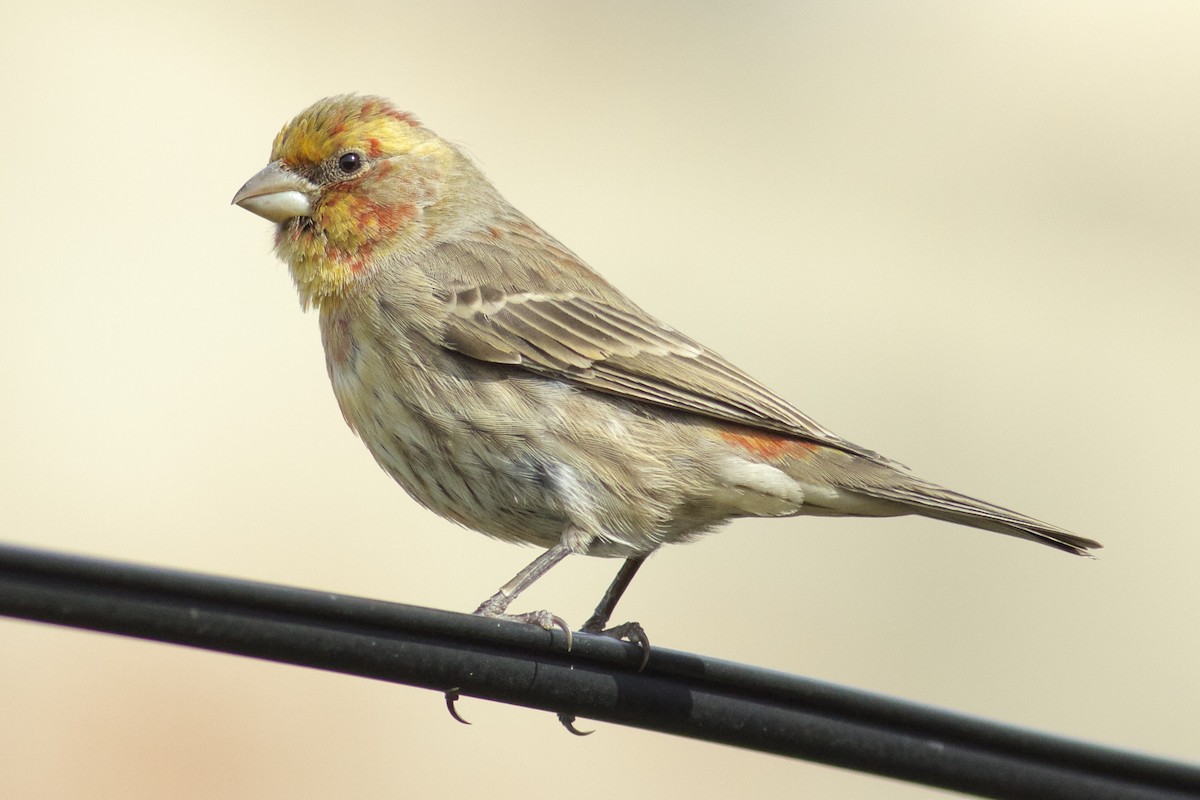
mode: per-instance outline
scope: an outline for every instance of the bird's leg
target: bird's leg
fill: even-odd
[[[584,625],[582,631],[592,633],[598,633],[602,632],[610,619],[617,603],[628,587],[640,567],[646,559],[645,554],[626,559],[615,578],[609,586],[592,616]]]
[[[573,637],[570,627],[563,619],[544,610],[509,616],[506,611],[511,602],[525,589],[571,552],[564,543],[559,543],[540,555],[475,610],[474,614],[486,617],[535,624],[548,631],[557,627],[565,632],[568,652],[572,649]],[[459,698],[459,689],[455,687],[445,691],[445,699],[448,711],[455,720],[465,724],[470,724],[457,712],[456,703]]]
[[[512,601],[523,591],[571,552],[564,543],[558,543],[540,555],[498,590],[499,591],[478,607],[474,613],[490,617],[502,615]]]
[[[535,624],[547,630],[557,627],[563,630],[567,637],[567,649],[571,650],[572,636],[570,628],[563,619],[544,610],[509,616],[506,612],[511,602],[523,591],[571,552],[570,548],[565,544],[560,542],[543,553],[500,588],[498,592],[479,606],[474,613],[482,616]]]
[[[604,635],[627,640],[641,647],[643,655],[639,670],[644,669],[649,658],[650,648],[649,639],[641,625],[636,622],[627,622],[610,628],[606,628],[617,603],[648,555],[640,555],[626,559],[615,578],[609,586],[593,614],[582,627],[583,632]]]

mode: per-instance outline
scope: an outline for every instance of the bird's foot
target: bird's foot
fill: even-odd
[[[638,667],[639,672],[643,671],[648,662],[650,654],[650,640],[643,627],[637,622],[628,622],[607,628],[603,627],[607,621],[594,616],[583,625],[581,632],[605,636],[629,642],[638,646],[642,652],[642,657]]]
[[[508,614],[506,610],[511,598],[499,592],[478,607],[473,613],[477,615],[492,619],[500,619],[535,625],[549,631],[553,631],[556,627],[566,634],[566,649],[570,653],[573,643],[573,634],[570,627],[564,619],[545,610],[533,611],[520,614]]]

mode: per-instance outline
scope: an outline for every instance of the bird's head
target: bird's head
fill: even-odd
[[[338,297],[374,271],[388,256],[418,251],[428,245],[447,216],[455,212],[454,204],[445,199],[461,194],[447,190],[472,168],[457,150],[383,98],[343,94],[317,102],[288,123],[275,138],[268,165],[244,184],[232,202],[277,224],[276,253],[289,265],[303,303],[308,307]]]

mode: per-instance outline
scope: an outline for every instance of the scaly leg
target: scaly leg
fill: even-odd
[[[617,603],[648,555],[639,555],[627,559],[606,591],[592,616],[582,627],[583,632],[604,635],[627,640],[641,647],[643,656],[639,667],[639,671],[645,668],[650,652],[650,645],[648,637],[641,625],[636,622],[628,622],[609,628],[605,627],[611,617]]]
[[[523,591],[571,552],[567,545],[560,543],[555,545],[543,553],[500,588],[498,592],[479,606],[474,613],[486,617],[503,619],[534,624],[548,630],[558,627],[566,633],[568,652],[572,645],[572,632],[566,622],[561,618],[544,610],[515,615],[506,614],[508,606]]]

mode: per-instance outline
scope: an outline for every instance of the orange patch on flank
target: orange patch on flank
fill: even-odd
[[[761,458],[770,460],[782,457],[805,458],[816,449],[818,445],[798,439],[767,432],[762,432],[747,428],[723,429],[720,433],[721,438],[728,443],[738,446]]]

